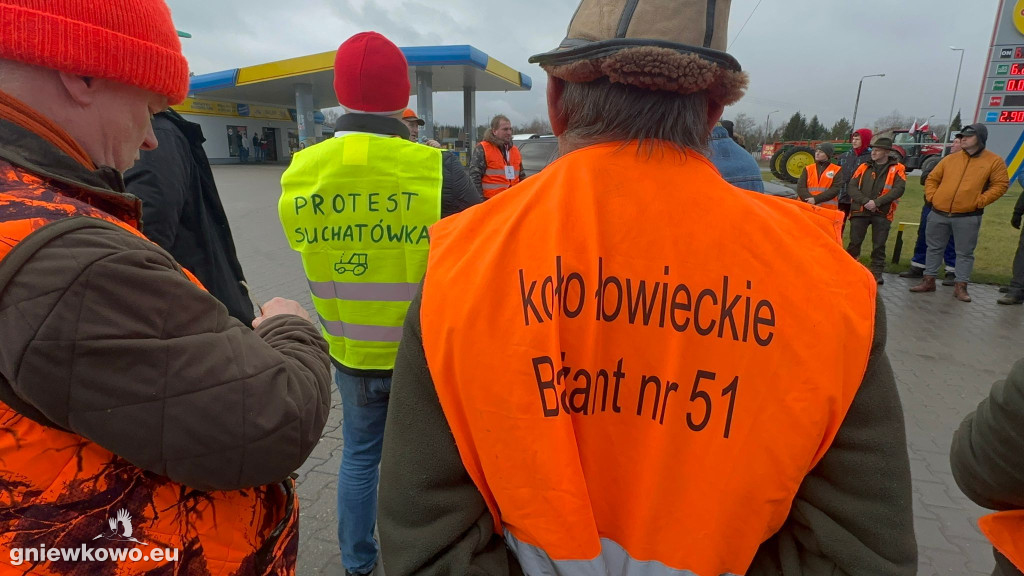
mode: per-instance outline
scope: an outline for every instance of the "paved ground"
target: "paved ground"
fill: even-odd
[[[976,520],[984,512],[961,495],[949,471],[948,452],[952,432],[987,392],[992,382],[1004,376],[1013,362],[1022,357],[1020,340],[1024,324],[1024,307],[1001,307],[994,304],[999,295],[993,286],[970,286],[975,302],[963,305],[952,298],[952,288],[941,288],[934,294],[912,295],[907,291],[908,281],[887,274],[882,291],[889,318],[888,350],[900,388],[906,417],[913,481],[915,524],[920,552],[920,575],[988,575],[994,567],[990,548],[978,531]],[[295,299],[312,309],[298,256],[289,250],[277,217],[278,181],[283,168],[270,166],[218,166],[215,172],[236,241],[239,256],[256,298],[263,301],[277,295]],[[331,418],[321,442],[300,471],[299,491],[302,502],[301,542],[298,573],[302,576],[342,574],[336,536],[336,482],[341,453],[340,402],[336,391]]]

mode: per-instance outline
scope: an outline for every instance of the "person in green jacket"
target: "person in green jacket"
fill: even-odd
[[[1014,365],[1006,379],[995,383],[987,397],[980,402],[976,410],[967,416],[954,434],[950,451],[951,468],[955,481],[965,495],[980,506],[999,511],[1024,509],[1024,430],[1020,427],[1024,419],[1024,359]],[[1022,576],[1022,572],[995,549],[996,566],[993,576]]]

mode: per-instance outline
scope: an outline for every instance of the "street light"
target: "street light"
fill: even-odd
[[[780,112],[780,110],[776,110],[769,113],[766,119],[765,136],[763,142],[762,151],[767,142],[769,127],[770,116],[775,113]]]
[[[949,135],[951,135],[953,112],[954,111],[959,79],[965,50],[951,46],[949,48],[953,51],[960,51],[960,57],[954,90],[953,98],[949,115],[949,120],[947,123],[947,130],[945,138],[946,143],[944,143],[943,156],[948,155],[950,148],[944,145],[950,141]]]
[[[876,74],[863,76],[860,80],[858,87],[858,89],[853,116],[852,125],[852,129],[855,130],[857,129],[856,121],[863,80],[867,78],[876,77],[885,77],[884,73],[880,74]]]

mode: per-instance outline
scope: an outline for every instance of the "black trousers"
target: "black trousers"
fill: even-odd
[[[1013,263],[1012,271],[1011,288],[1018,296],[1024,296],[1024,226],[1022,226],[1022,230]]]
[[[886,244],[891,228],[891,223],[884,214],[865,214],[861,213],[853,216],[849,220],[850,230],[850,239],[847,251],[854,259],[858,259],[861,253],[861,247],[866,237],[868,228],[872,227],[872,247],[870,269],[876,275],[881,274],[885,269]]]

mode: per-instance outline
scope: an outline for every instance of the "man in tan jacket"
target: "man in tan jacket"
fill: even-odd
[[[926,201],[934,207],[928,220],[926,238],[928,248],[923,281],[909,290],[917,293],[935,291],[935,279],[943,257],[943,250],[952,234],[956,248],[957,264],[955,272],[954,297],[963,302],[972,301],[966,289],[974,263],[974,251],[977,244],[984,208],[1006,193],[1009,183],[1006,165],[1002,158],[985,148],[988,135],[987,128],[982,124],[973,124],[961,131],[962,151],[948,156],[937,165],[928,178],[925,185]]]

